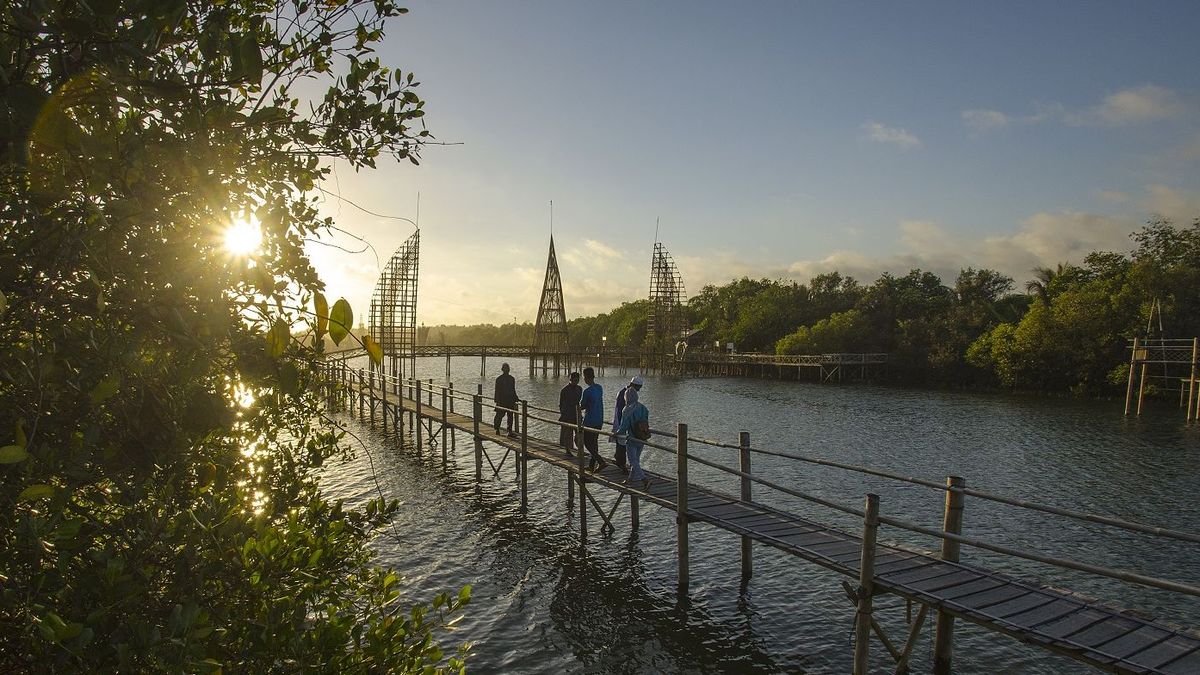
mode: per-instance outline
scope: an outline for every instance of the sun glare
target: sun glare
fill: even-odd
[[[224,234],[224,247],[231,254],[240,256],[251,255],[258,252],[262,242],[262,232],[257,223],[250,220],[235,220],[226,230]]]

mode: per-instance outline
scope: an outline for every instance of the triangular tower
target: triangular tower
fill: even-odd
[[[669,253],[661,242],[655,242],[653,251],[649,301],[650,307],[647,329],[647,342],[659,353],[667,353],[672,351],[676,342],[685,335],[687,326],[686,307],[686,292],[679,271]]]
[[[566,352],[568,348],[568,337],[561,279],[552,236],[551,235],[546,273],[534,331],[534,352],[538,354],[550,354]]]

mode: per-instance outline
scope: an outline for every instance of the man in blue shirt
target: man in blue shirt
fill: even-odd
[[[602,386],[594,381],[594,368],[588,367],[583,370],[584,380],[587,386],[583,391],[580,401],[580,407],[583,411],[583,443],[590,455],[588,471],[601,471],[608,465],[598,452],[598,429],[604,424],[603,393]]]

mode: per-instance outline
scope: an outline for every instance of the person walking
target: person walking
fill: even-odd
[[[647,407],[639,401],[638,389],[630,387],[626,393],[627,404],[622,413],[622,420],[617,432],[618,436],[624,437],[626,452],[630,470],[626,484],[639,486],[644,490],[648,488],[650,483],[649,479],[645,476],[640,460],[645,441],[650,438],[649,421],[649,413]]]
[[[598,429],[603,425],[603,390],[600,384],[595,382],[593,367],[588,367],[583,370],[584,381],[588,386],[583,390],[579,404],[583,412],[583,440],[584,446],[590,455],[588,471],[601,471],[609,464],[600,456],[598,448]]]
[[[621,423],[623,411],[627,403],[626,393],[631,387],[640,392],[644,382],[643,377],[639,375],[632,378],[629,384],[618,392],[612,425],[613,439],[616,444],[615,463],[623,472],[628,473],[628,468],[626,464],[626,446],[623,438],[615,434]]]
[[[560,444],[566,451],[566,455],[572,455],[575,447],[575,426],[578,421],[578,408],[582,395],[582,389],[579,384],[580,372],[571,372],[569,376],[569,383],[561,389],[559,404],[560,414],[559,421],[563,423],[560,427]]]
[[[495,433],[500,434],[501,419],[507,416],[507,432],[510,437],[516,436],[513,432],[513,419],[519,400],[515,390],[515,379],[509,372],[509,365],[505,363],[501,365],[502,374],[495,379],[494,401],[496,405],[494,423]]]

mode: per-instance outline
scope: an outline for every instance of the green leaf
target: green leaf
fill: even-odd
[[[3,292],[0,292],[0,313],[2,313],[6,310],[7,306],[7,299]]]
[[[40,484],[36,484],[27,487],[17,496],[17,502],[33,501],[39,499],[52,497],[54,489],[49,485]]]
[[[290,328],[284,320],[280,319],[273,324],[266,337],[269,355],[276,358],[283,354],[290,339]]]
[[[464,605],[470,600],[472,589],[471,585],[468,584],[461,589],[458,595],[458,600],[460,605]]]
[[[97,405],[107,400],[116,394],[120,390],[121,379],[119,375],[114,373],[104,378],[94,387],[90,393],[90,398],[93,405]]]
[[[336,345],[340,345],[341,341],[348,335],[353,323],[353,313],[350,305],[344,298],[340,298],[334,305],[330,316],[329,325],[329,335]]]
[[[383,357],[383,350],[381,344],[376,341],[372,336],[368,335],[363,337],[363,344],[373,364],[378,365],[382,363]]]
[[[24,447],[17,445],[10,445],[8,446],[0,447],[0,464],[11,464],[20,462],[26,460],[29,456]]]
[[[329,325],[329,309],[327,301],[324,295],[320,291],[314,293],[314,306],[316,317],[316,339],[320,340],[323,335],[328,331]]]

